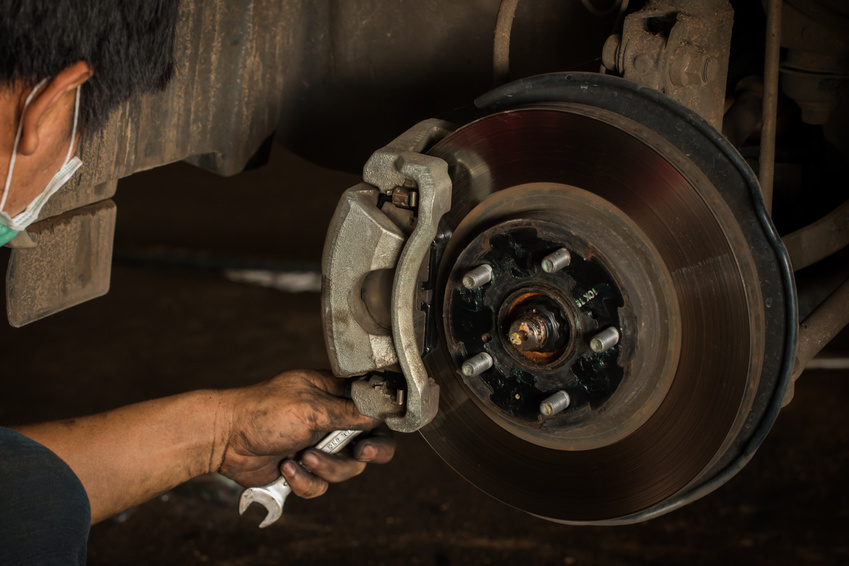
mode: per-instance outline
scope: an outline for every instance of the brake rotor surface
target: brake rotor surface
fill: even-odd
[[[421,430],[428,443],[460,474],[487,493],[515,507],[546,518],[569,522],[605,521],[646,510],[699,481],[723,457],[746,422],[759,384],[765,350],[763,300],[756,262],[737,219],[713,184],[687,157],[659,135],[611,111],[572,103],[509,110],[468,124],[437,144],[429,153],[447,161],[453,184],[452,210],[442,221],[442,231],[453,234],[439,266],[435,299],[440,345],[424,359],[429,372],[440,384],[440,410],[433,422]],[[586,347],[596,329],[581,301],[586,289],[578,270],[564,269],[565,287],[547,293],[574,301],[562,310],[577,321],[564,331],[571,345],[557,344],[557,364],[537,370],[502,341],[480,341],[461,330],[463,318],[454,301],[481,305],[495,312],[524,289],[550,288],[554,279],[533,266],[560,241],[573,247],[573,267],[599,261],[599,270],[622,297],[604,325],[621,325],[622,344],[603,360]],[[474,297],[457,284],[465,270],[490,256],[493,239],[518,228],[532,230],[527,274],[515,253],[508,268],[495,270],[489,299],[480,288]],[[572,394],[589,391],[589,383],[604,383],[608,389],[594,407],[587,395],[584,416],[564,414],[560,420],[536,418],[529,413],[541,396],[557,389],[557,378]],[[480,351],[491,352],[496,364],[479,376],[462,375],[460,363]],[[575,377],[582,360],[601,361],[619,368],[621,384],[607,374]],[[496,312],[491,318],[494,333],[506,333]],[[608,213],[579,222],[591,209]],[[616,224],[623,225],[620,240],[611,239]],[[530,395],[532,402],[520,407],[521,395]],[[522,382],[513,390],[511,378]]]

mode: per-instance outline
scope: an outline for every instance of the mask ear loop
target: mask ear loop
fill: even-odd
[[[80,94],[81,84],[76,88],[75,107],[70,146],[64,162],[63,167],[69,162],[74,152],[74,146],[76,137],[78,122],[80,102]],[[2,210],[1,206],[0,210]]]
[[[7,199],[18,149],[19,144],[22,134],[24,115],[36,93],[49,79],[45,78],[36,85],[26,99],[17,131],[12,153],[11,159],[2,197],[0,201],[0,211],[4,210]]]

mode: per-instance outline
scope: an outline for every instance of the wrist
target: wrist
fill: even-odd
[[[235,419],[237,390],[230,389],[210,391],[211,396],[210,403],[213,414],[211,419],[212,425],[209,458],[207,466],[207,473],[218,472],[221,467],[228,449]]]

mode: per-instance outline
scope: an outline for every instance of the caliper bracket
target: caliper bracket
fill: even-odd
[[[414,432],[431,421],[438,410],[439,387],[427,373],[418,344],[414,317],[420,269],[437,234],[439,221],[450,209],[452,184],[446,163],[442,159],[419,153],[452,131],[449,124],[436,120],[427,120],[418,124],[372,155],[364,167],[363,179],[365,183],[349,189],[345,194],[330,225],[322,266],[324,277],[322,298],[326,341],[333,371],[340,376],[354,376],[389,367],[397,363],[406,381],[406,410],[401,414],[381,414],[391,429],[403,432]],[[395,268],[391,297],[391,336],[377,327],[362,309],[361,284],[373,270]],[[408,186],[411,180],[417,192],[415,227],[403,244],[404,233],[377,207],[377,194],[389,195],[396,187]],[[363,410],[385,404],[386,392],[376,387],[356,388],[355,403]]]

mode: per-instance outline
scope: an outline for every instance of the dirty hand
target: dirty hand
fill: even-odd
[[[343,429],[371,430],[380,425],[381,421],[361,415],[351,400],[344,397],[347,381],[322,372],[306,370],[288,371],[271,380],[254,386],[230,391],[229,414],[223,459],[218,471],[244,486],[264,485],[276,479],[282,472],[295,494],[307,498],[317,497],[326,491],[329,483],[341,482],[362,473],[368,463],[386,463],[394,456],[395,442],[385,429],[358,437],[352,446],[332,456],[314,449],[303,450],[314,445],[331,431]]]

